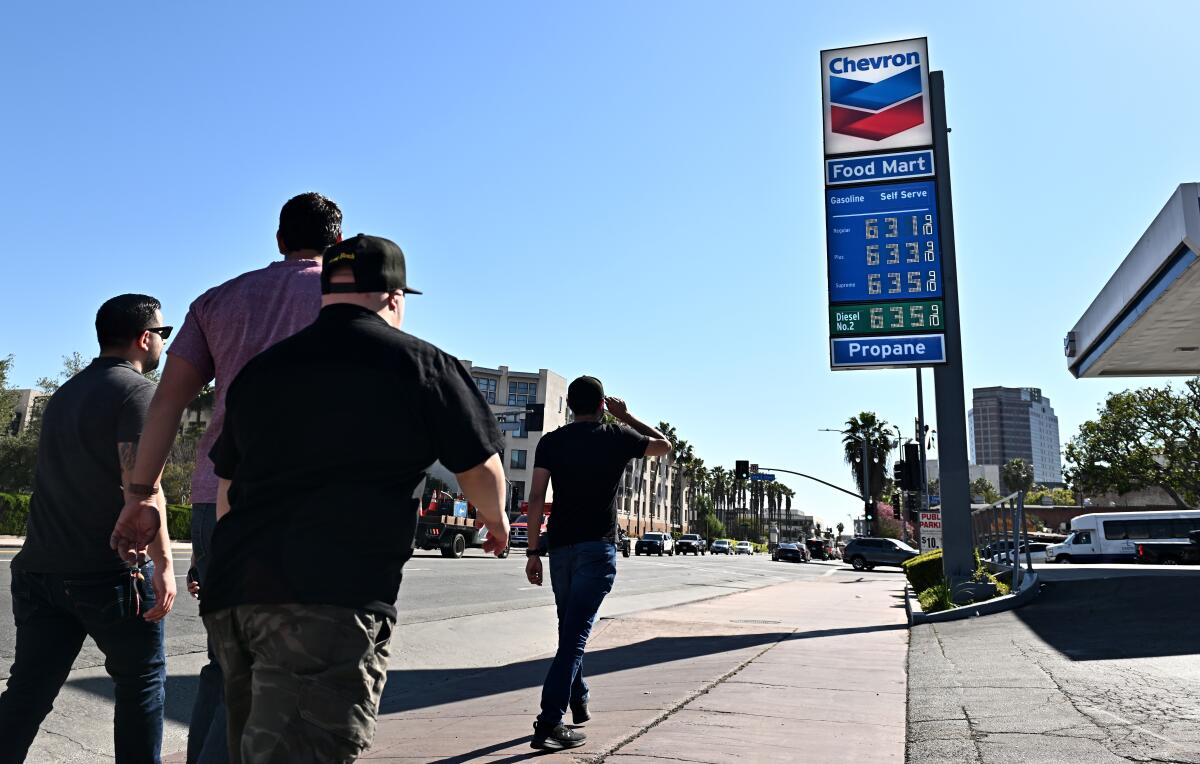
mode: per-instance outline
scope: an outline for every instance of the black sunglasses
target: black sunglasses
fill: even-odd
[[[164,326],[162,327],[157,327],[147,328],[145,331],[151,332],[159,335],[162,340],[167,340],[170,336],[173,330],[173,326]]]

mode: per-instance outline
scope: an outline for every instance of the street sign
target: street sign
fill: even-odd
[[[942,526],[940,509],[920,512],[920,551],[927,552],[942,547]]]
[[[751,481],[757,481],[772,482],[776,480],[776,476],[771,473],[753,473],[749,476]]]
[[[925,38],[914,39],[822,51],[821,56],[825,155],[830,156],[850,153],[879,151],[910,147],[926,147],[933,143],[929,95],[927,42]]]

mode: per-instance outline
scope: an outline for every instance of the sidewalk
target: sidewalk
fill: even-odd
[[[747,761],[898,762],[904,761],[907,633],[901,595],[902,579],[865,580],[857,575],[840,573],[813,581],[789,583],[600,621],[593,635],[584,667],[591,683],[593,720],[586,726],[588,745],[568,752],[545,754],[529,749],[528,740],[548,659],[542,658],[471,672],[431,670],[391,671],[374,744],[363,759],[380,762],[517,762],[549,755],[557,761],[647,764],[666,761],[711,762]]]

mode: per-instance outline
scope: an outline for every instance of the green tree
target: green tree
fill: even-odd
[[[726,533],[725,526],[718,518],[711,497],[701,495],[697,498],[696,503],[698,530],[707,539],[711,540],[724,537]]]
[[[980,477],[971,483],[970,491],[972,496],[979,496],[983,497],[985,503],[994,503],[1002,498],[995,486],[985,477]]]
[[[889,477],[887,473],[888,459],[896,444],[889,434],[890,427],[886,421],[877,418],[875,412],[862,412],[846,421],[846,427],[842,430],[845,462],[851,469],[856,484],[863,495],[868,495],[875,500],[880,500],[884,495],[884,489]],[[870,461],[869,472],[871,484],[869,488],[863,484],[863,442],[867,443],[867,457]]]
[[[1015,458],[1010,460],[1000,468],[1000,474],[1001,482],[1006,491],[1028,493],[1034,484],[1034,473],[1032,465],[1019,458]]]
[[[0,359],[0,438],[10,434],[10,428],[14,421],[17,402],[17,393],[8,387],[8,376],[11,371],[14,361],[11,355]]]
[[[1179,392],[1169,385],[1160,388],[1150,387],[1110,394],[1098,412],[1098,418],[1084,423],[1065,449],[1068,480],[1083,491],[1123,493],[1153,487],[1162,488],[1181,509],[1200,504],[1200,381],[1199,377],[1188,380]]]

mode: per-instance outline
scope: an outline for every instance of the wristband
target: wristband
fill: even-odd
[[[149,498],[157,494],[159,490],[159,485],[153,485],[130,483],[126,488],[127,492],[132,496],[139,498]]]
[[[533,549],[526,549],[526,557],[539,557],[544,554],[544,550],[541,548],[537,548]]]

